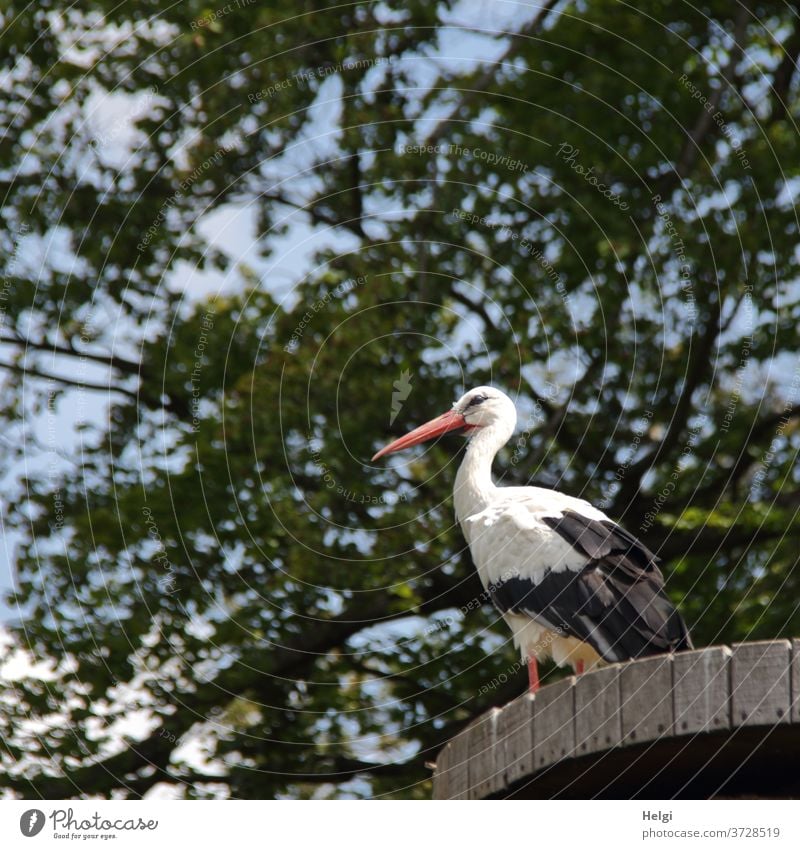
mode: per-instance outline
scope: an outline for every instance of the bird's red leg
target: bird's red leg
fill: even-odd
[[[537,661],[535,656],[529,655],[527,663],[528,667],[529,687],[529,692],[534,693],[538,690],[540,686]]]
[[[577,675],[582,675],[585,670],[585,661],[581,659],[576,661],[575,666],[575,671]]]

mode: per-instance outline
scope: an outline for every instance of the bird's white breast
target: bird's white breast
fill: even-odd
[[[483,509],[462,519],[461,526],[484,586],[501,583],[515,577],[528,579],[538,584],[547,571],[579,570],[586,565],[587,558],[567,543],[563,538],[544,523],[543,516],[558,517],[563,509],[574,505],[556,503],[551,497],[559,494],[533,488],[510,488],[498,490],[498,498]],[[604,516],[586,503],[565,496],[561,498],[580,503],[583,513],[588,508],[602,517]],[[539,497],[539,492],[547,493],[547,498]]]

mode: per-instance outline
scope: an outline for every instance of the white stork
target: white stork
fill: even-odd
[[[632,535],[584,500],[540,487],[496,487],[490,472],[495,455],[511,436],[518,420],[513,400],[493,387],[481,386],[466,393],[450,410],[381,449],[372,460],[456,430],[467,434],[469,442],[454,485],[455,511],[485,589],[509,626],[523,661],[527,660],[531,692],[539,688],[537,661],[551,657],[560,666],[571,664],[577,674],[603,663],[692,648],[685,622],[666,595],[657,557]]]

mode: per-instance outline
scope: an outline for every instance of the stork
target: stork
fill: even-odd
[[[496,454],[511,437],[518,418],[513,400],[494,387],[482,386],[465,393],[448,411],[382,448],[372,460],[458,430],[466,435],[469,441],[454,484],[454,508],[484,588],[510,628],[523,662],[527,662],[531,692],[539,688],[538,662],[551,657],[559,666],[571,665],[577,674],[602,664],[692,648],[691,639],[683,619],[666,595],[657,557],[636,538],[587,501],[549,489],[532,486],[497,487],[492,480],[491,469]]]

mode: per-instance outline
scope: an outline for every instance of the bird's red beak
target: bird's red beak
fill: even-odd
[[[468,427],[465,417],[454,410],[450,410],[426,423],[386,446],[374,455],[372,459],[374,461],[387,454],[399,451],[434,438],[448,432]]]

